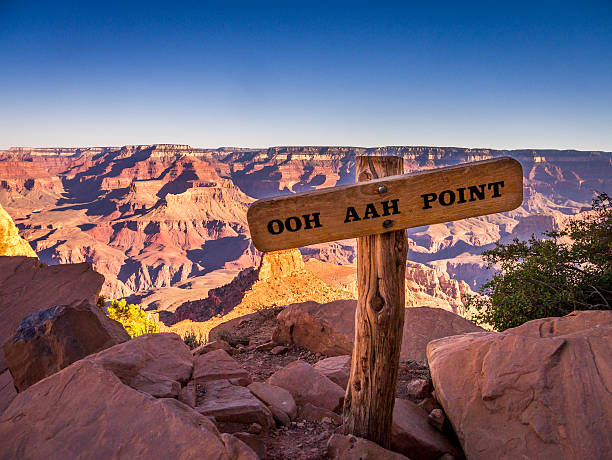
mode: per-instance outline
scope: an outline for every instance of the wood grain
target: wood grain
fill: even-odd
[[[405,175],[372,179],[366,182],[257,201],[250,206],[247,216],[252,239],[258,250],[265,252],[387,232],[391,230],[427,225],[511,210],[521,205],[523,198],[523,179],[522,168],[518,160],[503,158],[464,164]],[[277,234],[271,234],[269,225],[272,221],[272,231],[279,231],[280,222],[285,229]],[[310,217],[310,227],[305,221],[304,215]],[[318,212],[316,223],[312,217]],[[432,201],[432,194],[436,194],[436,200]],[[354,213],[349,212],[350,207],[354,207]],[[393,207],[394,199],[397,210]]]
[[[397,380],[404,319],[405,274],[408,243],[405,230],[357,238],[358,301],[355,320],[355,336],[350,378],[347,388],[343,414],[345,434],[350,434],[371,440],[386,448],[390,447],[392,418]],[[402,174],[403,160],[397,157],[357,157],[357,179],[361,181],[390,174]]]

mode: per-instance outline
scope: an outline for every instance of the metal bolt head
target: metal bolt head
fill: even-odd
[[[391,220],[385,220],[383,223],[383,227],[385,228],[389,228],[393,226],[394,222]]]
[[[382,194],[386,193],[388,189],[387,188],[385,185],[380,185],[378,189],[378,191],[381,195]]]

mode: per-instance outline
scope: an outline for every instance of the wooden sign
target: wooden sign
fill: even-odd
[[[306,246],[312,244],[383,233],[390,231],[513,210],[521,205],[523,200],[523,176],[521,164],[513,159],[505,157],[458,165],[404,175],[390,176],[365,182],[291,195],[260,200],[250,206],[247,216],[252,240],[257,249],[263,252]]]

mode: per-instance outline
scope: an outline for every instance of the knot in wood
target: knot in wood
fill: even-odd
[[[372,299],[370,303],[372,309],[377,313],[381,311],[384,307],[385,306],[385,302],[378,292],[377,292],[375,296]]]

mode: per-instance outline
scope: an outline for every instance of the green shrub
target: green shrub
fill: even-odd
[[[201,334],[196,334],[194,331],[190,330],[185,333],[182,338],[184,342],[190,349],[194,349],[201,345],[205,343],[205,340],[203,339]]]
[[[128,333],[133,338],[148,333],[152,333],[159,332],[159,324],[156,319],[152,318],[151,315],[143,311],[139,305],[133,304],[128,304],[124,298],[120,300],[112,300],[111,304],[108,308],[107,313],[110,318],[119,321],[124,327]]]
[[[495,248],[484,252],[483,257],[490,268],[496,265],[501,270],[479,289],[480,295],[470,296],[466,299],[468,309],[476,312],[471,316],[476,322],[489,325],[498,330],[514,327],[534,319],[565,315],[575,310],[600,309],[610,309],[612,302],[612,216],[610,197],[602,192],[593,201],[593,211],[584,217],[571,219],[563,231],[544,232],[544,239],[536,239],[534,235],[527,241],[522,242],[516,239],[510,244],[497,244]]]

